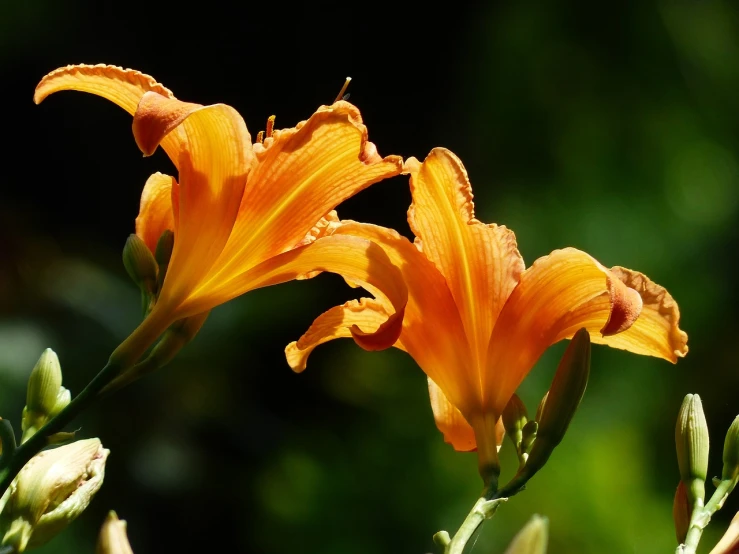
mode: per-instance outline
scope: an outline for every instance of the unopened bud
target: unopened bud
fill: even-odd
[[[504,409],[502,416],[504,426],[507,435],[519,452],[521,451],[522,435],[522,431],[528,420],[528,414],[525,406],[518,395],[514,394]]]
[[[564,354],[557,369],[552,385],[546,397],[538,423],[537,434],[526,465],[526,471],[529,476],[543,467],[554,449],[562,440],[583,396],[589,376],[591,351],[589,333],[584,329],[580,329],[573,337]]]
[[[547,391],[544,395],[540,401],[539,405],[538,405],[535,417],[535,421],[540,421],[544,410],[549,393],[549,391]]]
[[[119,519],[114,511],[110,511],[100,530],[96,550],[96,554],[133,554],[130,544],[128,540],[126,528],[127,528],[126,521]]]
[[[538,425],[537,421],[530,421],[522,428],[522,433],[521,452],[525,454],[529,453],[536,438],[538,430]]]
[[[144,241],[135,234],[131,234],[127,240],[123,250],[123,262],[127,272],[131,278],[142,291],[151,294],[155,293],[157,278],[157,264],[151,252]]]
[[[702,505],[705,495],[705,482],[708,470],[709,440],[708,429],[700,398],[697,394],[687,394],[683,402],[678,415],[675,434],[676,450],[681,480],[686,483],[688,502],[693,507],[698,500]]]
[[[11,546],[18,554],[29,548],[40,546],[52,538],[83,512],[103,482],[105,463],[110,450],[102,448],[99,438],[84,440],[42,452],[33,457],[21,470],[6,492],[7,497],[0,518],[5,533],[2,539],[2,546]]]
[[[167,272],[174,246],[174,234],[171,230],[167,229],[161,235],[157,243],[155,251],[155,258],[158,265],[158,273],[157,290],[161,290]]]
[[[48,347],[42,354],[33,369],[28,381],[26,407],[30,410],[45,413],[49,413],[53,411],[58,399],[58,394],[62,384],[62,373],[59,360],[55,352]]]
[[[179,320],[169,327],[147,357],[143,361],[121,374],[102,390],[100,394],[107,394],[138,379],[147,373],[155,370],[169,363],[180,350],[195,337],[207,318],[210,312],[203,312],[198,314]]]
[[[23,433],[22,442],[26,440],[70,403],[71,397],[70,392],[62,386],[62,373],[58,357],[54,351],[47,348],[42,354],[32,371],[28,381],[26,406],[24,407],[21,424]]]
[[[684,481],[680,481],[677,487],[673,504],[673,518],[675,527],[676,537],[679,544],[683,544],[685,540],[689,527],[692,510],[689,504],[685,485]]]
[[[723,454],[723,462],[722,479],[736,481],[739,477],[739,416],[737,416],[728,429],[725,440]]]
[[[522,529],[516,534],[505,553],[506,554],[545,554],[547,550],[548,536],[548,522],[547,518],[535,514]]]
[[[155,250],[155,261],[161,266],[165,266],[169,264],[174,245],[174,234],[170,229],[166,229],[159,238]]]

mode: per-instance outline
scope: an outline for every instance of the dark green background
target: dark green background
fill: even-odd
[[[297,8],[281,4],[204,2],[199,5],[36,0],[1,0],[0,5],[0,72],[4,143],[0,199],[0,415],[18,424],[28,372],[44,347],[52,347],[62,359],[66,386],[77,393],[138,321],[138,297],[120,262],[120,250],[133,227],[141,186],[152,171],[172,171],[164,153],[143,160],[130,134],[130,116],[108,102],[85,94],[60,93],[36,108],[31,100],[35,85],[46,72],[70,63],[107,63],[136,68],[156,77],[184,100],[234,105],[254,135],[274,113],[279,127],[291,126],[334,98],[346,75],[354,77],[350,92],[382,154],[424,157],[433,146],[447,146],[459,155],[470,171],[480,220],[511,226],[527,263],[563,245],[583,248],[605,264],[636,268],[667,288],[679,302],[691,352],[676,365],[595,346],[592,378],[581,409],[561,446],[525,492],[508,503],[484,529],[472,553],[498,553],[533,512],[550,517],[552,553],[674,552],[671,505],[678,476],[674,454],[673,423],[682,398],[688,391],[702,396],[714,442],[710,473],[720,473],[722,436],[737,412],[737,209],[739,205],[739,8],[729,1],[597,3],[565,1],[542,4],[502,3],[473,8],[461,2],[412,8],[399,3],[313,2]],[[198,337],[170,366],[96,406],[79,420],[80,437],[98,436],[111,451],[105,484],[88,511],[44,552],[93,552],[97,529],[110,508],[126,519],[136,554],[166,551],[325,554],[436,551],[430,536],[440,529],[455,530],[481,490],[474,455],[453,453],[433,425],[423,373],[401,352],[366,353],[347,340],[318,348],[305,374],[293,375],[282,356],[285,344],[297,338],[320,312],[357,294],[333,275],[256,291],[215,310]],[[409,233],[404,214],[410,201],[406,177],[375,185],[339,207],[341,216],[382,224]],[[519,392],[532,410],[547,387],[563,345],[546,354]],[[739,507],[732,497],[706,533],[705,553]],[[502,453],[505,476],[514,471],[514,456],[506,446]]]

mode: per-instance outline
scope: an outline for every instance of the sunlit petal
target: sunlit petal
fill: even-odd
[[[252,156],[250,137],[242,118],[233,108],[221,104],[203,107],[185,105],[150,92],[145,98],[136,114],[134,126],[137,137],[151,137],[161,139],[161,133],[173,128],[168,124],[175,120],[180,131],[179,166],[180,170],[178,227],[171,261],[157,308],[162,304],[177,305],[190,295],[218,257],[230,235],[251,166]],[[147,145],[156,148],[156,141]]]
[[[428,383],[430,401],[435,421],[438,428],[443,434],[445,442],[453,446],[455,450],[462,452],[472,451],[476,450],[477,446],[473,429],[461,413],[446,397],[443,392],[433,380],[429,378]]]
[[[638,292],[628,287],[615,275],[586,253],[572,248],[556,251],[538,260],[523,273],[519,285],[514,289],[498,319],[490,342],[488,356],[489,371],[482,388],[486,396],[485,404],[497,417],[515,390],[545,349],[560,338],[563,331],[568,330],[571,334],[581,327],[596,324],[595,332],[610,334],[626,331],[637,319],[644,303]],[[596,316],[589,310],[580,311],[585,306],[592,306],[593,300],[606,294],[609,301],[598,305],[601,309]]]
[[[297,245],[318,221],[341,202],[374,183],[400,173],[403,161],[399,156],[378,157],[373,144],[367,142],[367,132],[357,109],[347,102],[338,102],[330,106],[323,106],[308,120],[291,129],[277,130],[261,144],[254,145],[256,163],[245,192],[238,219],[231,238],[223,254],[219,272],[211,277],[214,281],[221,281],[242,272],[244,268],[260,262]]]
[[[445,393],[461,406],[479,405],[479,392],[472,377],[469,348],[456,307],[443,277],[413,244],[393,230],[378,226],[348,221],[331,225],[332,236],[360,237],[380,246],[395,266],[399,269],[408,288],[408,303],[405,310],[401,338],[394,346],[409,352],[424,371],[441,386]],[[345,317],[348,325],[354,317],[378,318],[382,310],[365,305],[361,312],[355,313],[359,306],[352,306],[350,311],[343,306],[330,310],[318,318],[309,331],[297,342],[290,345],[289,355],[295,359],[304,360],[315,345],[336,338],[347,336],[347,331],[338,328]],[[356,284],[348,275],[342,274],[352,285]],[[309,350],[304,353],[298,353],[303,347]],[[383,303],[384,309],[389,310],[389,304]]]
[[[605,292],[571,313],[561,323],[561,329],[555,342],[562,338],[570,338],[581,326],[590,330],[592,341],[639,354],[659,357],[675,363],[677,359],[688,354],[687,334],[679,328],[680,315],[678,306],[670,294],[662,287],[654,283],[641,273],[620,267],[614,267],[609,271],[630,288],[636,290],[641,297],[643,304],[639,317],[626,331],[615,334],[600,333],[596,331],[602,328],[605,314],[609,312],[610,296]]]
[[[168,229],[174,231],[173,199],[177,197],[178,184],[173,177],[157,172],[148,179],[144,187],[141,197],[139,214],[136,219],[136,233],[145,243],[153,254],[155,252],[157,243],[163,232]]]
[[[396,342],[401,331],[403,316],[409,293],[399,270],[394,266],[386,253],[379,246],[361,238],[350,236],[326,236],[312,243],[273,257],[240,275],[215,287],[210,287],[188,303],[187,312],[198,313],[251,290],[292,280],[313,272],[325,271],[335,273],[359,284],[375,296],[379,302],[394,312],[377,328],[374,320],[367,321],[371,327],[365,329],[353,322],[349,330],[356,343],[368,350],[378,350],[390,347]]]
[[[517,248],[514,234],[503,226],[485,225],[475,218],[470,183],[465,169],[460,160],[447,149],[437,148],[431,152],[422,164],[412,158],[405,165],[411,176],[411,190],[413,201],[408,214],[409,222],[415,234],[422,241],[424,255],[433,262],[446,279],[461,314],[466,332],[479,364],[478,372],[482,373],[488,344],[495,321],[507,298],[517,283],[524,266]]]
[[[37,86],[34,95],[34,102],[38,104],[51,94],[63,90],[71,90],[90,93],[104,98],[116,104],[133,116],[142,98],[149,91],[165,98],[174,99],[173,93],[153,78],[138,71],[103,64],[93,65],[81,64],[67,66],[56,70],[46,75]],[[177,149],[178,137],[176,133],[162,140],[162,146],[169,154],[176,165],[178,156]]]
[[[288,363],[295,372],[302,372],[306,367],[307,360],[312,351],[321,344],[337,338],[352,338],[351,329],[356,326],[368,333],[373,333],[390,318],[390,314],[381,301],[373,299],[363,298],[362,299],[349,301],[343,305],[334,307],[320,315],[313,323],[306,333],[297,341],[292,342],[286,347],[285,352]]]
[[[93,65],[81,64],[67,66],[56,70],[46,75],[36,87],[34,98],[36,104],[42,102],[48,95],[63,90],[72,90],[91,93],[107,99],[118,105],[132,115],[135,111],[142,96],[148,91],[152,91],[168,98],[174,98],[172,92],[161,84],[157,83],[155,79],[138,71],[103,64]]]

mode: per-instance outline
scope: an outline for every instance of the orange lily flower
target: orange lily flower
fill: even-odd
[[[179,179],[158,173],[151,176],[143,189],[140,213],[136,220],[136,232],[153,252],[163,230],[172,229],[175,239],[170,262],[157,302],[148,316],[118,352],[130,364],[174,321],[204,312],[250,290],[294,279],[311,277],[322,271],[336,272],[361,285],[393,307],[385,322],[366,335],[360,325],[351,331],[360,345],[369,349],[389,347],[397,338],[408,293],[399,273],[382,249],[359,237],[323,237],[329,221],[337,219],[333,210],[339,203],[372,184],[402,171],[402,158],[395,156],[381,158],[372,144],[356,107],[342,100],[319,108],[309,119],[290,129],[274,130],[271,117],[266,138],[253,144],[243,119],[234,108],[221,104],[206,106],[183,102],[152,78],[137,71],[102,65],[76,65],[58,69],[45,76],[35,90],[35,103],[60,90],[75,90],[95,94],[114,102],[133,116],[133,132],[137,145],[148,157],[161,145],[179,172]]]
[[[410,293],[400,336],[394,346],[408,352],[429,377],[430,398],[437,425],[447,441],[460,451],[478,450],[481,474],[497,463],[497,447],[502,439],[499,420],[505,406],[542,353],[553,344],[586,327],[595,342],[675,362],[687,353],[687,335],[679,329],[679,308],[667,291],[639,273],[619,267],[608,269],[587,254],[571,247],[555,251],[525,269],[513,232],[502,226],[486,225],[475,218],[470,183],[461,161],[447,149],[434,149],[422,164],[412,157],[406,163],[413,200],[407,218],[416,237],[414,245],[390,229],[350,221],[331,224],[330,234],[363,237],[381,245],[402,272]],[[381,301],[361,301],[338,306],[319,316],[305,335],[285,349],[288,361],[295,371],[303,371],[308,356],[315,346],[335,338],[350,336],[351,325],[358,324],[364,329],[380,326],[393,307]]]

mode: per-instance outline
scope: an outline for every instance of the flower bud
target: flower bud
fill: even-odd
[[[55,536],[84,511],[103,482],[105,463],[110,450],[102,448],[99,438],[84,440],[42,452],[33,457],[21,470],[6,492],[6,502],[0,514],[0,527],[4,532],[1,546],[10,546],[20,553],[29,548],[40,546]]]
[[[537,408],[537,410],[535,416],[535,421],[540,421],[544,410],[549,393],[549,391],[547,391],[543,396]]]
[[[525,406],[518,395],[514,394],[504,409],[502,416],[504,426],[506,433],[520,454],[522,439],[522,431],[528,420],[528,414]]]
[[[547,518],[535,514],[522,529],[517,534],[513,539],[505,553],[506,554],[545,554],[547,550],[548,536],[548,522]]]
[[[174,243],[174,233],[167,228],[162,234],[158,240],[155,251],[155,261],[161,266],[167,266],[169,263],[173,249]]]
[[[33,369],[29,378],[27,389],[27,398],[26,405],[29,410],[45,413],[49,413],[54,410],[58,398],[58,394],[62,383],[62,373],[59,360],[55,352],[48,347],[42,354]]]
[[[553,450],[561,441],[579,405],[585,391],[589,375],[591,350],[589,333],[584,329],[580,329],[573,337],[560,362],[550,389],[543,404],[542,412],[538,422],[537,434],[526,465],[526,472],[529,477],[544,465]]]
[[[705,495],[705,482],[708,470],[709,438],[707,425],[700,398],[697,394],[687,394],[683,402],[678,415],[675,434],[676,450],[681,480],[686,482],[688,502],[692,506],[699,500],[702,506]]]
[[[211,312],[207,311],[177,321],[168,328],[146,358],[141,362],[120,375],[102,390],[100,394],[107,394],[124,386],[138,379],[147,373],[155,370],[169,363],[182,348],[195,337]]]
[[[142,291],[151,294],[155,293],[157,280],[157,264],[151,252],[142,239],[134,234],[130,234],[123,249],[123,262],[127,272],[132,279]]]
[[[157,243],[155,251],[155,259],[158,265],[158,273],[157,290],[161,290],[169,265],[174,245],[174,234],[171,230],[167,229],[161,235]]]
[[[538,430],[538,425],[537,421],[531,420],[522,428],[522,432],[521,453],[528,455],[536,438]]]
[[[676,537],[679,544],[683,544],[685,540],[689,527],[692,510],[688,503],[688,498],[684,481],[680,481],[677,487],[673,504],[673,518],[675,526]]]
[[[133,554],[127,535],[126,528],[126,521],[118,519],[117,514],[111,510],[102,526],[99,534],[95,554]]]
[[[47,348],[42,354],[30,375],[27,388],[27,400],[23,412],[21,425],[23,433],[22,442],[26,440],[58,413],[70,402],[71,398],[70,392],[62,386],[62,373],[58,357],[54,351]]]
[[[739,416],[737,416],[728,429],[725,440],[723,454],[723,462],[722,479],[736,481],[739,477]]]

